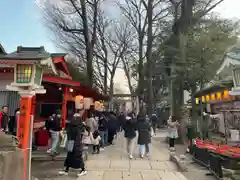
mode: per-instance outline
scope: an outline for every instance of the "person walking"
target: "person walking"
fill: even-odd
[[[6,134],[8,131],[8,125],[9,121],[8,110],[8,106],[2,106],[2,111],[0,113],[0,126],[1,130],[5,132]]]
[[[60,139],[61,123],[61,114],[60,110],[57,110],[55,115],[54,113],[50,118],[49,128],[48,126],[51,136],[51,147],[47,152],[47,153],[51,153],[55,155],[58,154],[58,148]]]
[[[68,139],[67,144],[67,148],[68,152],[64,164],[65,169],[59,172],[60,175],[68,175],[69,170],[70,168],[77,169],[81,169],[80,173],[77,174],[77,176],[82,176],[87,174],[87,173],[82,155],[83,155],[83,149],[82,138],[83,130],[84,132],[86,127],[85,125],[82,121],[80,116],[78,115],[80,114],[75,114],[71,121],[70,120],[69,126],[67,129],[67,135]]]
[[[149,145],[151,142],[151,126],[150,122],[146,119],[146,117],[143,112],[140,112],[137,119],[137,123],[138,139],[138,143],[140,146],[140,157],[142,158],[149,155],[150,149]]]
[[[107,128],[108,121],[106,117],[103,113],[100,113],[100,116],[98,122],[98,129],[100,134],[101,140],[101,150],[104,150],[106,144],[108,140],[108,126]]]
[[[156,134],[156,130],[158,122],[158,118],[156,114],[157,113],[153,113],[151,117],[151,121],[154,134],[155,136]]]
[[[115,113],[114,112],[110,112],[108,115],[109,120],[108,123],[108,143],[111,145],[113,145],[114,136],[117,134],[117,130],[119,126],[117,117]]]
[[[134,139],[136,136],[136,119],[134,118],[130,115],[126,116],[126,118],[124,124],[123,122],[124,137],[126,138],[127,146],[127,152],[128,154],[130,159],[134,158],[133,157],[134,143]]]
[[[178,128],[180,124],[179,123],[177,120],[178,119],[174,116],[170,116],[167,122],[168,126],[168,130],[169,146],[170,150],[173,151],[175,150],[175,139],[178,138]]]
[[[88,117],[85,122],[86,122],[86,126],[89,127],[91,133],[92,131],[92,133],[95,132],[96,129],[97,131],[97,123],[94,117],[92,112],[90,111],[88,111]]]

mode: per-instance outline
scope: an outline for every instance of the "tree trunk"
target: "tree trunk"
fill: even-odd
[[[86,47],[87,61],[87,78],[88,78],[87,82],[89,87],[92,88],[93,86],[93,49],[91,45],[91,43],[88,44],[90,45],[87,49]]]
[[[153,39],[152,32],[152,25],[153,7],[152,2],[153,4],[153,0],[148,0],[148,7],[147,11],[148,23],[147,38],[148,36],[147,43],[147,69],[148,87],[148,114],[150,115],[152,114],[153,106],[153,95],[152,76],[153,71],[152,62],[152,43]]]
[[[139,33],[139,55],[138,70],[138,81],[137,94],[140,99],[144,98],[141,96],[143,96],[144,88],[144,84],[142,82],[144,81],[143,66],[143,45],[144,33]],[[142,107],[141,105],[140,107]]]
[[[107,82],[108,78],[107,80],[108,76],[108,63],[107,58],[105,58],[104,63],[104,93],[106,96],[108,89],[108,84]]]

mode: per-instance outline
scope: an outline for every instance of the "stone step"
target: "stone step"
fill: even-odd
[[[60,153],[60,155],[53,157],[46,153],[42,152],[33,152],[32,155],[32,161],[54,161],[52,160],[57,161],[64,161],[67,155],[67,153],[66,152],[62,153]],[[84,152],[83,155],[83,159],[86,160],[87,160],[88,154],[88,152]]]

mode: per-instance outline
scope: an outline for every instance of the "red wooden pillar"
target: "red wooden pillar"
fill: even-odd
[[[36,95],[32,97],[32,101],[31,114],[32,115],[34,116],[35,115],[36,101]]]
[[[63,95],[62,110],[62,128],[65,128],[67,115],[67,101],[68,91],[69,89],[66,85],[63,89]]]

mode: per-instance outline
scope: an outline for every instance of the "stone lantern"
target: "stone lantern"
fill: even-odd
[[[22,180],[30,180],[31,176],[31,154],[33,127],[33,114],[31,114],[32,106],[32,97],[38,94],[42,94],[47,93],[43,86],[41,86],[42,81],[43,71],[49,73],[55,74],[57,73],[54,65],[52,61],[51,54],[45,51],[44,47],[38,47],[36,48],[19,46],[15,52],[7,54],[0,55],[0,64],[6,64],[14,67],[14,81],[9,85],[7,85],[7,89],[13,91],[17,91],[21,97],[20,104],[20,115],[18,123],[17,131],[17,135],[19,140],[19,146],[23,151],[24,155],[23,170],[23,175]]]

